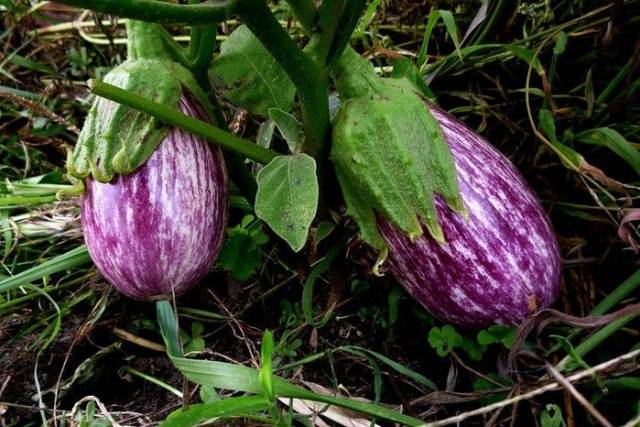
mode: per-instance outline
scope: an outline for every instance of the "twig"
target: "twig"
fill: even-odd
[[[119,328],[115,327],[112,329],[112,333],[120,338],[145,348],[164,353],[166,350],[165,346],[155,342],[139,337]]]
[[[630,421],[626,423],[621,427],[637,427],[640,423],[640,415],[638,415],[630,420]]]
[[[550,374],[564,387],[569,391],[576,400],[600,422],[603,426],[608,427],[614,427],[591,403],[587,401],[581,393],[561,374],[551,365],[547,363],[545,367]]]
[[[558,390],[563,386],[558,382],[553,382],[533,390],[493,404],[441,420],[430,423],[426,423],[424,427],[436,427],[449,425],[459,423],[464,420],[473,416],[482,415],[523,400],[527,400],[550,391]],[[640,355],[640,349],[627,353],[605,362],[567,377],[566,380],[570,382],[575,382],[587,377],[589,377],[596,373],[607,369],[615,365]]]

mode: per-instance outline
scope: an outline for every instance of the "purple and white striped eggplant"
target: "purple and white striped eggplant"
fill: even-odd
[[[387,255],[389,269],[413,297],[434,314],[444,320],[465,327],[480,327],[495,323],[518,324],[529,314],[551,305],[558,291],[561,262],[557,243],[548,219],[537,198],[511,163],[479,136],[451,116],[427,104],[408,80],[379,78],[370,63],[348,48],[333,71],[341,102],[333,121],[333,140],[331,156],[349,213],[358,223],[361,238],[380,251],[382,261]]]
[[[228,196],[228,178],[221,151],[199,138],[178,129],[171,129],[148,160],[130,175],[116,175],[110,183],[103,183],[87,177],[87,190],[81,201],[81,216],[85,240],[91,256],[101,273],[120,291],[130,297],[140,300],[157,300],[183,293],[206,274],[220,248],[226,223]],[[191,97],[181,96],[178,108],[186,114],[203,119],[208,117]]]
[[[436,197],[438,216],[447,243],[443,244],[434,240],[428,233],[413,241],[385,220],[379,221],[380,230],[389,248],[388,268],[409,293],[434,315],[462,327],[475,328],[495,323],[508,325],[520,323],[525,317],[552,304],[558,292],[561,261],[557,242],[548,218],[536,197],[515,167],[499,152],[478,135],[459,121],[441,110],[432,107],[432,113],[441,126],[455,162],[460,193],[468,213],[468,219],[448,208],[442,198]]]

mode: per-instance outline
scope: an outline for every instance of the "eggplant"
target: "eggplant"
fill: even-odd
[[[388,268],[403,287],[432,314],[446,321],[465,328],[478,328],[493,324],[516,325],[529,315],[552,304],[556,297],[560,286],[561,258],[557,241],[548,217],[536,196],[510,161],[480,136],[446,112],[431,106],[431,112],[440,125],[454,160],[460,193],[467,212],[467,217],[453,211],[439,195],[435,198],[438,217],[446,243],[437,242],[428,232],[413,240],[382,217],[378,217],[379,229],[389,249]]]
[[[144,164],[130,174],[115,175],[110,182],[100,182],[90,176],[86,178],[86,191],[81,200],[81,219],[85,240],[92,259],[102,274],[113,286],[126,295],[137,300],[154,300],[170,298],[186,291],[206,274],[220,249],[226,224],[228,197],[228,177],[221,151],[204,140],[172,127]],[[208,116],[193,97],[183,94],[178,103],[179,111],[206,121]]]

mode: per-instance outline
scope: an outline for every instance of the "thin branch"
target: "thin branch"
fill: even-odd
[[[439,427],[459,423],[471,417],[486,414],[501,408],[524,400],[528,400],[539,395],[562,388],[562,385],[558,382],[553,382],[525,393],[470,411],[462,413],[458,415],[430,423],[425,423],[425,427]],[[567,377],[566,380],[570,382],[575,382],[591,376],[598,372],[603,371],[613,366],[636,357],[640,355],[640,349],[627,353],[605,362]]]
[[[547,363],[545,367],[550,374],[552,376],[566,389],[570,392],[573,397],[595,418],[605,427],[613,427],[613,425],[587,400],[585,398],[566,378],[551,365]]]

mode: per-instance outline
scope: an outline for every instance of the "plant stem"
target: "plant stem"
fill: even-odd
[[[326,150],[329,126],[328,91],[328,79],[323,67],[316,63],[297,46],[273,15],[265,1],[238,0],[234,12],[239,15],[242,20],[283,68],[296,87],[300,99],[304,125],[305,140],[303,146],[304,152],[318,159],[326,157]]]
[[[348,0],[341,15],[330,47],[328,55],[325,60],[325,65],[331,67],[341,56],[343,52],[348,45],[352,35],[356,27],[366,5],[366,0]]]
[[[318,12],[318,31],[312,37],[306,50],[313,56],[318,63],[324,64],[327,57],[333,41],[341,15],[342,15],[345,4],[348,0],[323,0]]]
[[[319,12],[318,33],[314,35],[309,45],[309,52],[313,55],[317,62],[330,67],[338,60],[348,43],[361,15],[366,3],[366,0],[325,0],[322,4]]]
[[[59,0],[60,3],[104,13],[151,22],[166,23],[209,24],[213,22],[220,22],[229,18],[237,0],[213,1],[197,4],[183,5],[166,2],[161,2],[154,0]]]
[[[209,124],[161,104],[149,100],[133,93],[103,82],[91,80],[90,84],[92,92],[97,95],[150,115],[168,124],[187,131],[219,145],[224,148],[241,154],[260,163],[267,163],[280,154],[272,150],[254,144],[250,141],[236,136]]]
[[[216,24],[212,25],[201,25],[192,27],[191,36],[192,43],[190,47],[192,55],[189,68],[203,88],[205,89],[204,81],[209,87],[208,70],[213,58],[213,54],[215,49],[215,39],[217,31]]]
[[[286,0],[294,15],[306,33],[312,33],[318,17],[318,10],[313,0]]]

